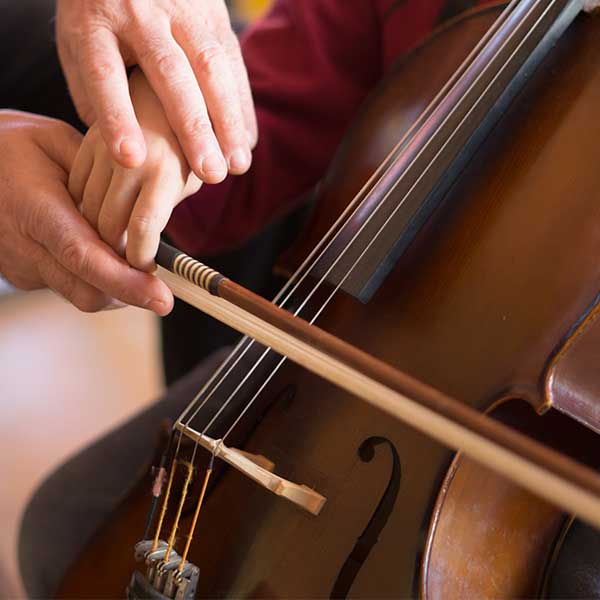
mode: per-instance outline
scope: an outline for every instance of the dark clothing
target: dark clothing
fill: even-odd
[[[54,117],[67,122],[84,132],[85,127],[78,118],[74,106],[67,92],[67,86],[61,70],[54,42],[53,29],[53,21],[55,8],[53,0],[0,0],[0,47],[2,54],[2,61],[0,65],[0,108],[5,109],[10,108]]]

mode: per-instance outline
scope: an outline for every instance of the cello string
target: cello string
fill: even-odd
[[[205,495],[211,475],[212,475],[214,464],[214,453],[206,470],[202,486],[199,497],[197,501],[196,507],[188,533],[185,547],[181,555],[181,559],[177,570],[180,574],[183,572],[188,554],[191,546],[201,509],[203,505]]]
[[[394,208],[357,258],[346,272],[344,276],[336,285],[330,294],[308,323],[313,324],[334,297],[356,267],[401,207],[407,196],[402,199]],[[508,60],[498,72],[460,122],[454,132],[438,151],[437,155],[431,161],[431,165],[450,141],[484,96],[513,58],[547,13],[558,0],[552,0],[535,23],[530,32],[518,45],[511,54]],[[304,307],[320,285],[325,282],[329,274],[335,267],[349,247],[357,238],[373,215],[371,214],[353,236],[345,250],[341,253],[317,283],[311,292],[300,306],[299,311]],[[259,394],[255,394],[227,431],[223,437],[223,443],[257,399]],[[261,388],[262,390],[287,358],[283,357]],[[411,192],[425,175],[425,169],[407,194]],[[391,194],[395,186],[386,194],[386,198]]]
[[[178,442],[171,461],[168,482],[164,493],[165,493],[154,537],[151,552],[155,551],[157,549],[161,531],[167,511],[169,499],[171,492],[174,476],[177,464],[177,460],[182,439],[181,433],[179,431]]]
[[[387,156],[334,223],[319,243],[293,275],[275,299],[276,304],[283,297],[282,306],[286,304],[309,274],[314,266],[341,234],[343,227],[369,198],[377,186],[394,165],[403,146],[417,128],[422,127],[432,119],[431,113],[427,118],[423,116],[437,105],[440,100],[460,83],[460,73],[487,42],[504,20],[508,18],[507,14],[516,4],[518,0],[514,0],[494,24],[424,111]],[[244,337],[238,344],[230,356],[233,362],[226,371],[227,361],[222,364],[188,407],[186,411],[191,409],[205,390],[215,384],[209,395],[190,417],[186,424],[190,423],[251,347],[254,341]],[[294,314],[298,315],[312,296],[325,280],[370,221],[384,205],[389,196],[402,179],[402,176],[386,194],[372,214],[350,241],[335,262],[324,275]],[[221,409],[205,428],[204,433],[208,430],[266,356],[271,351],[267,348],[251,370],[235,389]],[[226,433],[224,439],[244,416],[264,388],[285,361],[284,356]],[[181,434],[172,463],[170,479],[156,536],[158,539],[166,510],[174,469],[177,462],[181,440]],[[369,244],[311,321],[315,321],[335,294],[354,270],[371,245]],[[401,201],[376,234],[376,239],[381,232],[412,191],[413,187]],[[408,167],[412,166],[429,144],[431,139]],[[194,447],[191,464],[194,465],[198,443]],[[433,140],[445,122],[432,135]],[[173,534],[168,547],[172,548]],[[185,418],[185,412],[179,419]]]
[[[343,257],[352,244],[362,232],[371,220],[376,215],[378,210],[382,207],[389,196],[402,179],[402,177],[396,181],[394,186],[388,192],[379,205],[366,220],[347,245],[346,249],[341,252],[338,257],[330,267],[300,307],[293,314],[298,315],[299,313],[320,286]],[[385,221],[384,226],[380,228],[376,235],[372,240],[368,247],[370,248],[372,244],[379,235],[383,229],[397,212],[408,196],[414,189],[416,185],[420,182],[426,171],[422,172],[421,176],[396,207],[391,216]],[[468,112],[454,132],[434,157],[428,168],[430,167],[453,137],[465,120],[479,103],[483,97],[483,93]],[[496,56],[516,34],[519,30],[523,22],[513,30],[508,38],[497,52]],[[452,116],[452,111],[438,128],[421,152],[425,150],[448,119]],[[489,64],[478,76],[467,91],[471,91],[489,67]],[[234,424],[234,426],[247,411],[253,403],[255,399],[254,397],[248,404]],[[511,54],[511,58],[521,47],[535,28],[533,28],[527,36],[521,42],[515,51]],[[503,67],[496,75],[490,84],[486,88],[485,92],[493,85],[505,67]],[[233,398],[230,396],[221,410],[216,416],[217,418]],[[538,2],[532,6],[527,14],[528,17],[539,4]],[[551,7],[554,2],[546,8],[546,10],[536,23],[536,26],[546,13]],[[348,271],[344,280],[346,280],[356,266],[356,262],[350,271]],[[419,155],[416,156],[411,165],[418,159]],[[216,420],[214,417],[209,426],[213,424]],[[364,250],[360,257],[361,258],[366,254]],[[340,288],[339,284],[334,291],[334,293]],[[251,373],[248,373],[245,379],[249,377]],[[206,433],[208,427],[202,432]],[[261,358],[265,357],[265,352]],[[237,391],[240,386],[238,386],[235,391]]]
[[[434,108],[441,99],[456,87],[463,72],[501,26],[507,20],[517,4],[519,0],[512,0],[507,7],[493,24],[440,91],[392,150],[354,198],[345,209],[318,244],[288,281],[274,300],[275,305],[279,303],[282,297],[300,277],[300,280],[282,301],[280,306],[284,306],[305,278],[300,276],[303,270],[312,268],[312,261],[316,262],[335,240],[345,222],[349,221],[363,203],[362,197],[366,195],[367,189],[371,188],[374,179],[379,176],[377,183],[388,173],[390,164],[395,160],[402,147],[416,129],[425,125],[429,121],[430,117],[425,118]],[[238,354],[238,357],[216,385],[219,386],[235,367],[254,343],[254,340],[239,354],[242,347],[249,338],[246,336],[237,344],[217,372],[200,390],[179,418],[181,423],[206,391],[215,381],[225,368]],[[320,255],[314,259],[317,253],[334,233],[339,229]],[[205,398],[200,408],[207,402],[209,398]]]
[[[273,301],[277,304],[286,293],[280,306],[284,306],[307,277],[311,270],[340,235],[344,224],[348,222],[368,199],[371,192],[389,172],[406,141],[409,140],[415,130],[426,125],[431,119],[431,114],[440,100],[456,88],[462,75],[472,61],[481,51],[497,31],[509,17],[518,3],[518,0],[512,0],[461,64],[452,76],[388,155],[330,228],[318,244],[288,281]],[[253,339],[241,350],[249,339],[246,335],[234,348],[222,365],[196,395],[179,418],[178,422],[183,422],[211,386],[215,385],[187,420],[187,427],[237,365],[253,344]],[[270,349],[266,349],[241,384],[244,383],[268,353]],[[219,382],[214,383],[220,377]]]
[[[368,224],[375,215],[377,211],[383,204],[394,188],[391,189],[385,197],[380,205],[363,225],[356,234],[350,241],[347,247],[338,257],[338,258],[317,284],[311,293],[306,299],[303,304],[296,310],[295,314],[298,315],[307,302],[312,296],[319,287],[324,281],[332,270],[339,262],[347,250],[360,234]],[[206,434],[211,425],[215,422],[218,417],[226,407],[231,401],[236,392],[242,387],[239,384],[238,386],[227,400],[222,409],[211,421],[208,425],[204,430],[203,433]],[[370,247],[375,240],[399,209],[406,198],[406,195],[396,208],[390,217],[386,220],[384,224],[379,230],[372,242],[369,246]],[[246,407],[239,416],[236,420],[234,424],[228,431],[226,435],[228,435],[233,427],[235,426],[247,411],[256,399],[256,394],[250,401]],[[366,249],[355,263],[352,268],[347,274],[343,281],[347,279],[362,257],[366,254]],[[433,163],[439,154],[447,144],[452,139],[452,135],[446,143],[434,158],[431,162]],[[462,124],[479,102],[479,100],[471,109],[463,119],[461,123]],[[487,86],[486,91],[493,84],[502,71],[502,69],[496,76],[492,82]],[[516,35],[518,28],[516,28],[512,33],[506,43],[510,40],[512,36]],[[267,349],[260,358],[261,361],[266,355],[270,351]],[[253,368],[252,371],[248,373],[244,379],[244,381],[248,379],[254,370]],[[275,371],[280,367],[283,361],[280,361],[276,367],[275,366]],[[340,283],[333,292],[335,293],[343,283]],[[415,186],[409,190],[407,195],[411,193]],[[523,40],[519,46],[520,49],[525,40]],[[274,373],[274,372],[268,377],[269,381]],[[477,84],[478,79],[472,84],[473,85]],[[320,314],[324,307],[317,313]],[[314,318],[309,322],[314,323]],[[264,383],[260,389],[262,390],[264,387]],[[419,182],[419,179],[415,184],[416,186]],[[535,4],[531,11],[536,7]],[[483,76],[482,72],[479,77]],[[536,24],[539,23],[540,18]],[[524,38],[527,39],[528,35]],[[396,181],[396,186],[398,183]],[[424,176],[424,173],[421,175]],[[329,302],[329,298],[327,302]]]
[[[358,264],[409,196],[425,175],[427,171],[451,141],[465,121],[479,104],[487,91],[492,87],[512,58],[532,34],[536,27],[557,0],[553,0],[536,22],[535,25],[518,46],[462,119],[456,129],[441,147],[417,180],[400,201],[376,233],[367,247],[346,273],[342,281],[338,283],[333,292],[326,302],[327,304],[352,273]],[[342,259],[345,254],[381,208],[404,176],[404,174],[394,184],[381,201],[353,236],[344,249],[316,284],[313,289],[293,314],[297,316]],[[255,366],[235,389],[223,405],[221,409],[204,429],[202,433],[206,434],[209,429],[231,401],[243,383],[247,380],[258,365]],[[421,151],[413,160],[408,168],[410,168],[434,139],[436,135],[457,109],[453,109],[441,124]],[[226,433],[226,437],[256,400],[256,394],[248,403],[246,407]],[[502,51],[522,27],[523,21],[511,33],[508,38],[496,53],[495,57]],[[472,83],[466,93],[472,90],[491,66],[487,65]],[[318,313],[309,321],[311,325],[326,307],[322,306]],[[526,16],[528,16],[538,7],[540,2],[536,2],[530,9]],[[270,380],[283,361],[280,361],[267,380]],[[270,350],[266,348],[259,360],[263,359]],[[194,413],[186,425],[193,419],[202,405]],[[264,388],[264,383],[260,389]]]
[[[178,505],[177,511],[171,530],[165,555],[163,561],[165,564],[169,562],[170,555],[175,544],[177,531],[187,496],[190,484],[192,480],[194,471],[192,463],[188,462],[183,463],[186,468],[186,474]]]

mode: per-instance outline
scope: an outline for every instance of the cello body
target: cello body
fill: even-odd
[[[597,469],[600,464],[592,398],[600,396],[600,369],[593,370],[593,349],[600,336],[595,320],[600,289],[600,119],[596,118],[600,88],[600,21],[580,15],[538,68],[446,192],[441,203],[367,303],[340,291],[319,317],[318,325],[403,371]],[[259,487],[233,469],[224,470],[207,495],[190,558],[200,569],[199,596],[259,598],[424,596],[430,598],[529,597],[543,593],[569,515],[484,468],[288,362],[267,385],[243,435],[243,450],[269,458],[279,474],[311,486],[328,499],[319,516],[312,516]],[[314,246],[491,25],[501,7],[488,7],[451,22],[400,62],[368,100],[320,187],[306,233],[279,266],[290,273]],[[120,597],[135,567],[132,548],[141,536],[148,505],[146,481],[127,498],[64,578],[58,597]],[[561,411],[584,406],[574,419]],[[244,377],[243,367],[230,376],[236,382]],[[586,375],[572,379],[578,369]]]

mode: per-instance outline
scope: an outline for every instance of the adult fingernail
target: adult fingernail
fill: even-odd
[[[135,158],[143,154],[143,149],[141,144],[135,139],[126,137],[122,139],[119,148],[119,153],[124,157],[131,158]]]
[[[159,315],[165,315],[168,310],[168,305],[164,301],[155,299],[150,301],[146,304],[146,308]]]
[[[239,172],[243,172],[247,170],[250,164],[250,158],[248,152],[241,148],[237,148],[231,155],[229,161],[229,169],[233,171]]]
[[[202,162],[202,170],[203,174],[207,175],[221,177],[219,178],[225,177],[227,168],[224,160],[220,154],[214,153],[205,157]]]

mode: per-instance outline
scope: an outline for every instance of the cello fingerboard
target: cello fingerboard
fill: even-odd
[[[470,55],[438,97],[397,148],[390,165],[340,231],[326,253],[317,264],[314,272],[364,302],[368,302],[443,199],[457,177],[471,160],[485,138],[496,125],[538,66],[580,11],[582,3],[570,0],[543,2],[525,0],[511,5],[499,19],[486,41]]]

